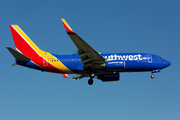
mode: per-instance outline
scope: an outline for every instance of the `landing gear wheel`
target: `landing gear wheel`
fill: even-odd
[[[89,85],[92,85],[93,84],[93,80],[91,79],[89,79],[88,82]]]
[[[155,77],[152,73],[151,78],[153,79]]]

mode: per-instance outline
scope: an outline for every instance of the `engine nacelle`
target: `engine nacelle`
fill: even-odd
[[[116,74],[106,74],[97,76],[97,79],[99,79],[103,81],[104,82],[117,81],[119,81],[119,73],[114,73]]]
[[[106,61],[106,64],[105,62],[103,66],[108,69],[124,69],[125,67],[125,61],[119,60],[112,60],[110,61]]]

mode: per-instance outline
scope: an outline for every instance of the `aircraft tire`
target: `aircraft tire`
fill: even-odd
[[[153,79],[155,77],[152,73],[151,78]]]
[[[93,80],[91,79],[89,79],[88,82],[89,85],[92,85],[93,84]]]

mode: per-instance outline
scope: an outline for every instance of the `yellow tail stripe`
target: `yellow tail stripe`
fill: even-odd
[[[57,62],[52,62],[52,60],[57,60],[57,58],[49,53],[44,51],[43,51],[37,47],[33,41],[20,29],[18,25],[12,25],[14,29],[18,32],[21,37],[23,37],[23,38],[32,48],[33,49],[35,50],[38,55],[39,53],[39,57],[40,56],[45,59],[45,60],[56,68],[65,73],[71,74],[75,74],[70,70],[58,60]]]

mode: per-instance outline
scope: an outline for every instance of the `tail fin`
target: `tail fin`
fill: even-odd
[[[20,27],[17,26],[19,25],[10,25],[10,28],[12,35],[15,45],[16,48],[19,52],[28,57],[31,58],[38,55],[42,53],[42,49],[41,51],[31,40],[20,28]]]

